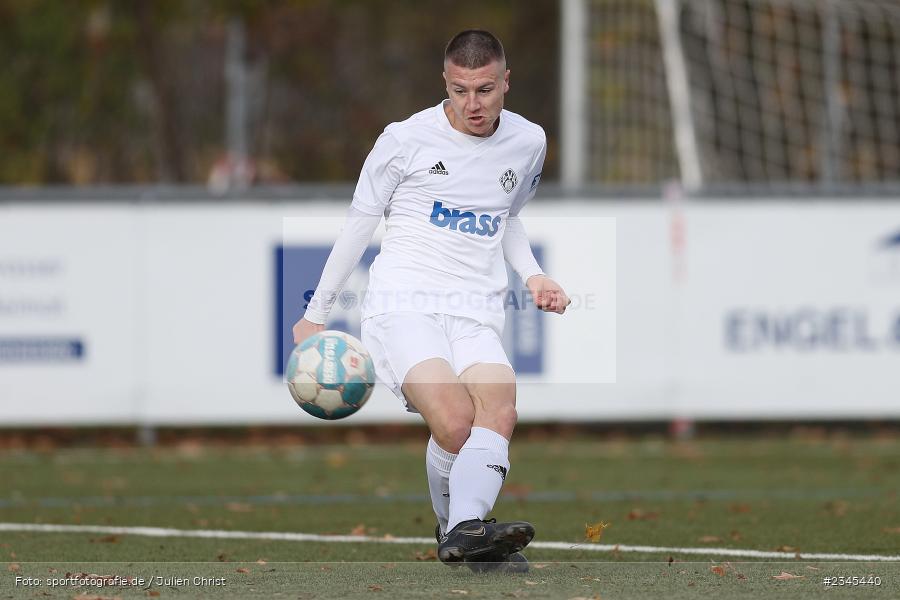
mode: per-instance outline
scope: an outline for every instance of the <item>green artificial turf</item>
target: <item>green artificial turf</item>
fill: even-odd
[[[657,437],[632,440],[584,439],[554,441],[514,440],[510,473],[493,515],[500,519],[528,519],[537,527],[536,542],[564,542],[563,549],[529,548],[526,553],[535,568],[521,576],[475,575],[434,561],[434,543],[356,543],[156,537],[122,534],[0,531],[0,598],[149,597],[195,598],[266,597],[305,598],[384,597],[528,598],[765,597],[900,597],[900,564],[893,562],[844,562],[721,556],[719,548],[797,553],[900,555],[900,441],[890,438],[739,439],[672,442]],[[376,538],[432,537],[434,525],[424,474],[424,442],[393,444],[266,448],[190,446],[154,449],[68,449],[0,452],[0,522],[354,535]],[[141,589],[127,587],[15,586],[16,577],[54,578],[69,572],[133,577],[225,577],[226,586],[164,585]],[[880,577],[881,584],[825,587],[821,579],[832,576]],[[601,545],[710,549],[700,556],[677,550],[591,551]],[[585,539],[586,525],[609,523],[598,541]],[[798,578],[774,579],[784,571]]]

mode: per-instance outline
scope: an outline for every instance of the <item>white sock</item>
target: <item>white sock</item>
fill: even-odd
[[[426,453],[426,468],[429,487],[434,511],[439,523],[442,534],[446,534],[450,510],[449,478],[452,466],[458,455],[446,451],[440,447],[432,436],[428,443]]]
[[[494,431],[480,427],[472,427],[470,436],[461,449],[452,467],[449,478],[450,500],[448,531],[461,522],[473,519],[483,519],[490,511],[495,503],[509,468],[508,453],[509,441]]]

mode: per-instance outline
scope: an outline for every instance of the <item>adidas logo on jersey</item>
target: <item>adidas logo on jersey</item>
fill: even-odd
[[[489,214],[483,214],[479,216],[470,211],[462,212],[458,209],[444,209],[441,201],[434,201],[430,220],[432,224],[440,228],[449,227],[450,230],[482,236],[492,237],[499,231],[501,220],[500,216],[493,217]]]
[[[432,167],[428,172],[430,174],[449,175],[449,171],[445,167],[441,160]]]

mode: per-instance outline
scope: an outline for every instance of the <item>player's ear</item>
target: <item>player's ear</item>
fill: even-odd
[[[504,77],[504,93],[507,93],[509,90],[509,79],[510,71],[508,68],[505,72]]]

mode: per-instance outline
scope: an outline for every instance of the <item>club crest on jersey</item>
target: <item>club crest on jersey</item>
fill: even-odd
[[[517,177],[515,173],[512,169],[507,169],[501,176],[499,181],[504,191],[508,194],[514,189],[517,184]]]

